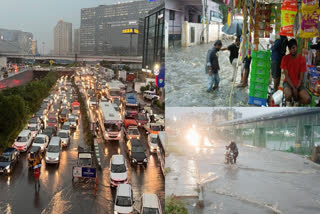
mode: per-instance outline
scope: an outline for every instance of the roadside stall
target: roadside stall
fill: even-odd
[[[253,105],[264,106],[281,106],[285,105],[282,86],[283,80],[283,73],[281,79],[280,86],[278,91],[273,91],[273,84],[271,76],[271,52],[270,47],[275,40],[280,38],[280,35],[289,37],[287,39],[296,38],[298,45],[298,54],[302,55],[306,60],[307,71],[305,74],[303,83],[311,98],[312,102],[309,106],[314,106],[318,105],[320,98],[320,42],[316,41],[319,36],[319,0],[235,0],[228,3],[229,7],[233,7],[234,11],[241,10],[244,18],[243,23],[241,44],[240,46],[238,62],[243,61],[245,57],[251,58],[251,62],[249,82],[249,94],[248,103]],[[234,88],[230,94],[230,105],[231,105]]]

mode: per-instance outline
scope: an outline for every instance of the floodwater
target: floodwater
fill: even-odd
[[[219,89],[209,93],[206,92],[208,81],[208,75],[204,72],[207,52],[213,44],[206,44],[184,48],[170,49],[166,55],[166,99],[165,97],[166,106],[172,107],[195,106],[229,106],[229,100],[232,87],[232,82],[233,68],[229,60],[230,51],[222,51],[218,52],[219,62],[221,70],[219,72],[220,80]],[[237,88],[236,85],[240,82],[241,76],[240,67],[239,65],[236,81],[232,98],[232,106],[248,106],[248,88]],[[226,47],[232,43],[231,41],[223,41],[223,47]]]
[[[249,214],[264,213],[283,213],[294,214],[307,213],[313,214],[320,213],[320,187],[318,183],[320,172],[320,166],[301,156],[289,153],[274,151],[264,148],[260,148],[249,145],[242,145],[238,144],[239,156],[236,165],[225,165],[224,160],[225,146],[229,143],[217,139],[211,141],[209,146],[184,149],[185,153],[185,159],[190,159],[197,160],[197,170],[200,182],[203,186],[204,206],[203,210],[194,206],[196,201],[191,202],[187,200],[190,213],[224,213],[245,213]],[[181,168],[180,175],[175,170],[176,176],[183,176],[185,169]],[[182,157],[176,155],[178,159]]]

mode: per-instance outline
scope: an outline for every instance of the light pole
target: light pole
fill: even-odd
[[[44,55],[44,50],[45,42],[42,42],[42,55]]]

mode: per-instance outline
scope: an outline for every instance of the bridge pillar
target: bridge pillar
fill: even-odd
[[[1,56],[0,59],[0,69],[3,67],[7,68],[7,57]]]
[[[296,130],[296,135],[294,147],[296,153],[300,153],[298,152],[301,151],[301,146],[303,141],[304,131],[304,127],[301,120],[295,120],[297,121]]]
[[[236,137],[235,135],[236,139],[236,142],[241,143],[243,142],[242,135],[242,131],[239,127],[238,129],[236,129],[235,133]]]
[[[314,145],[314,143],[313,138],[314,140],[313,131],[313,126],[309,125],[305,125],[304,128],[304,134],[305,148],[306,146],[309,151],[312,151],[312,149]]]
[[[266,137],[265,128],[256,128],[254,129],[253,146],[262,147],[266,147]]]

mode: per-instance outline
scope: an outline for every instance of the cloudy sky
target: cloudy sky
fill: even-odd
[[[0,0],[1,4],[0,11],[0,28],[20,30],[33,33],[34,37],[38,42],[38,49],[42,54],[43,42],[46,53],[53,48],[53,29],[57,22],[61,19],[67,22],[71,22],[73,25],[73,29],[80,27],[80,12],[81,8],[95,7],[99,5],[103,5],[114,4],[120,2],[127,2],[130,0]]]

